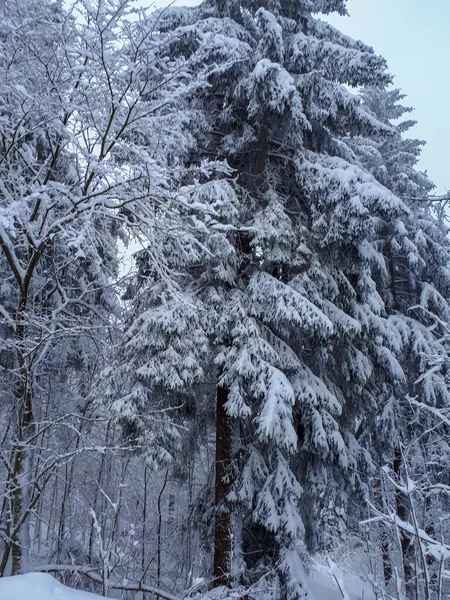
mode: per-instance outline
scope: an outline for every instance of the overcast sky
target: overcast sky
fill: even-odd
[[[387,59],[390,72],[395,75],[395,86],[401,88],[406,95],[405,104],[415,107],[411,117],[419,122],[410,135],[428,141],[423,150],[420,168],[427,169],[431,178],[437,186],[437,192],[443,193],[450,188],[450,94],[450,0],[348,0],[349,17],[331,17],[330,21],[343,32],[374,47],[376,51]],[[198,0],[179,0],[176,4],[189,5],[198,4]],[[155,5],[162,6],[167,5],[167,0],[156,0]]]
[[[417,126],[411,131],[413,136],[428,142],[423,150],[420,168],[428,170],[430,176],[437,186],[437,191],[441,193],[450,188],[450,9],[450,0],[349,0],[348,7],[350,18],[331,17],[332,23],[342,31],[371,45],[387,59],[390,72],[395,75],[394,85],[407,94],[404,104],[416,107],[411,117],[418,121]]]

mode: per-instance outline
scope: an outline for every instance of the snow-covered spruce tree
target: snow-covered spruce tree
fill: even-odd
[[[194,219],[193,212],[175,192],[167,165],[159,162],[158,137],[162,135],[160,118],[171,82],[183,82],[178,65],[149,51],[151,33],[142,20],[130,19],[131,2],[100,1],[78,1],[69,15],[57,2],[3,2],[0,8],[0,244],[2,355],[1,378],[5,399],[2,433],[3,479],[0,575],[4,573],[11,555],[13,573],[25,568],[23,560],[33,541],[28,538],[30,520],[38,514],[36,507],[52,474],[58,479],[57,469],[74,454],[80,436],[49,435],[48,431],[52,423],[64,423],[71,432],[80,425],[78,417],[86,405],[90,379],[96,371],[106,332],[118,310],[116,281],[118,276],[117,237],[132,228],[151,239],[152,263],[170,280],[164,245],[177,238],[185,220]],[[140,51],[147,42],[145,55]]]
[[[223,202],[233,196],[233,187],[227,180],[233,172],[225,162],[203,156],[201,161],[197,160],[198,148],[204,146],[207,127],[203,114],[192,102],[192,98],[205,83],[202,76],[191,78],[190,69],[195,60],[172,56],[172,38],[160,32],[159,14],[155,12],[142,21],[139,27],[144,31],[151,31],[139,51],[141,57],[149,63],[142,72],[154,82],[154,90],[145,95],[144,104],[162,106],[151,122],[151,129],[145,132],[133,131],[131,139],[157,158],[162,173],[171,173],[170,181],[165,181],[166,207],[155,206],[154,218],[157,226],[143,224],[134,239],[142,248],[135,253],[136,277],[129,284],[124,295],[126,332],[118,341],[116,351],[117,365],[105,371],[105,399],[124,428],[124,433],[145,451],[148,464],[161,465],[172,459],[179,442],[177,433],[170,423],[177,420],[175,407],[186,401],[186,393],[203,378],[202,366],[209,352],[206,334],[200,323],[200,314],[193,283],[209,251],[204,243],[209,231],[223,228],[218,220]],[[157,242],[161,231],[164,235],[164,253],[154,254],[161,249]],[[148,435],[155,440],[160,436],[160,443],[148,444]],[[185,406],[180,413],[191,410],[193,406]]]
[[[199,166],[207,158],[226,160],[236,173],[232,192],[220,198],[215,217],[224,224],[201,241],[210,252],[201,255],[203,272],[192,263],[180,284],[198,308],[198,317],[185,310],[186,324],[177,321],[177,329],[197,335],[197,324],[208,337],[211,358],[217,372],[216,417],[216,510],[214,576],[216,584],[264,582],[276,597],[300,598],[309,595],[301,559],[305,540],[313,547],[320,508],[331,500],[343,513],[350,489],[365,489],[365,477],[375,464],[364,445],[362,416],[387,390],[405,390],[405,370],[400,363],[402,344],[396,320],[390,317],[385,293],[390,272],[385,248],[379,237],[392,222],[399,227],[413,217],[410,207],[368,171],[350,143],[354,138],[374,140],[396,135],[393,127],[377,116],[344,86],[382,88],[391,81],[384,62],[360,41],[356,43],[313,15],[317,13],[345,12],[345,2],[222,2],[210,0],[195,8],[171,8],[158,13],[158,32],[168,35],[172,56],[184,62],[188,76],[208,84],[193,90],[191,104],[204,116],[202,143],[188,159]],[[153,323],[146,338],[152,362],[150,371],[143,361],[141,374],[156,377],[163,388],[170,391],[179,376],[165,380],[160,374],[169,357],[174,327],[161,346],[160,325]],[[177,365],[199,360],[190,343],[176,346]],[[147,324],[164,311],[157,300],[146,315]],[[413,244],[411,231],[403,225],[402,244]],[[193,370],[183,378],[196,389]]]
[[[155,207],[154,222],[144,223],[132,233],[143,249],[135,253],[136,277],[129,283],[123,296],[125,327],[111,354],[111,363],[103,372],[96,394],[100,411],[106,409],[122,432],[122,441],[135,451],[135,461],[151,480],[150,502],[160,478],[155,469],[171,467],[171,486],[177,476],[181,481],[206,437],[204,423],[211,421],[203,367],[211,362],[211,348],[203,320],[205,310],[198,297],[198,277],[211,251],[209,239],[210,231],[217,232],[218,238],[232,228],[234,187],[230,178],[232,171],[225,162],[198,156],[198,148],[208,143],[210,131],[203,113],[191,100],[205,83],[201,74],[192,79],[191,72],[198,59],[173,56],[172,38],[160,32],[160,14],[154,13],[141,21],[138,28],[151,33],[138,51],[147,64],[141,72],[152,77],[154,91],[145,95],[144,103],[162,107],[151,120],[152,128],[148,131],[132,131],[130,140],[141,145],[151,156],[157,156],[162,173],[170,173],[170,182],[166,177],[164,205]],[[156,547],[146,548],[149,563],[141,561],[143,582],[175,581],[185,570],[187,578],[192,579],[191,566],[186,564],[186,557],[177,558],[181,549],[179,543],[160,569],[161,543],[157,534]],[[161,232],[165,234],[163,255],[158,251]],[[142,528],[149,530],[149,517]],[[130,578],[129,572],[121,570],[121,575]],[[189,527],[187,517],[182,527]],[[170,78],[161,67],[169,70]],[[180,453],[181,442],[185,451]]]
[[[420,420],[414,418],[409,399],[413,398],[431,408],[446,408],[449,403],[447,377],[445,364],[448,351],[445,327],[449,317],[449,281],[450,249],[445,230],[435,217],[436,212],[427,197],[433,185],[426,175],[415,168],[423,142],[413,139],[404,139],[403,135],[415,122],[408,119],[395,125],[392,122],[411,110],[399,104],[403,97],[396,89],[391,91],[368,89],[363,92],[363,102],[373,115],[392,128],[392,133],[378,135],[372,139],[358,137],[348,141],[361,162],[384,185],[390,189],[410,207],[409,218],[388,223],[380,230],[377,243],[385,255],[386,271],[384,282],[379,285],[391,323],[398,336],[398,359],[404,374],[404,383],[395,389],[386,385],[366,415],[370,419],[363,424],[372,434],[367,442],[380,466],[387,464],[392,468],[398,481],[405,482],[408,469],[408,477],[418,480],[425,477],[431,485],[441,480],[442,465],[437,461],[435,469],[429,468],[438,455],[444,456],[449,452],[442,434],[433,435],[433,424],[430,414],[424,413]],[[409,532],[400,531],[403,557],[401,570],[409,586],[413,588],[414,545]],[[424,506],[421,526],[431,534],[436,524],[436,514],[443,509],[429,498]],[[408,521],[410,499],[397,488],[393,502],[399,519]],[[437,560],[430,568],[439,569]],[[389,578],[393,570],[388,568]]]

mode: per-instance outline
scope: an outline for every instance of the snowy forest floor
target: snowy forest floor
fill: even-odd
[[[0,600],[100,600],[101,597],[88,592],[73,589],[63,585],[50,575],[42,573],[28,573],[28,574],[11,577],[0,578]],[[328,567],[317,565],[311,575],[310,585],[314,600],[374,600],[374,595],[369,584],[363,582],[358,576],[341,576],[337,575],[337,580],[333,577]],[[219,598],[225,600],[228,594],[224,593],[219,596],[214,594],[215,600]],[[203,594],[201,600],[205,600],[212,594]],[[140,594],[136,594],[136,600],[140,600]],[[341,592],[336,581],[343,587]],[[200,600],[199,596],[195,600]]]

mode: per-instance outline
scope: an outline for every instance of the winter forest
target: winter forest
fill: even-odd
[[[347,13],[346,0],[206,0],[194,7],[144,8],[131,0],[0,0],[0,578],[0,598],[16,600],[1,591],[7,576],[32,572],[49,573],[69,587],[123,600],[329,600],[312,585],[318,566],[334,580],[337,598],[356,600],[443,600],[450,597],[450,251],[445,197],[435,195],[433,182],[417,166],[423,142],[413,138],[413,121],[383,57],[329,25],[327,15]],[[366,594],[350,595],[343,581],[348,574],[369,582]]]

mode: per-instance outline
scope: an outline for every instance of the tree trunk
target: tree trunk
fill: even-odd
[[[27,519],[24,520],[24,514],[28,507],[26,501],[29,484],[26,480],[26,476],[31,477],[31,464],[27,464],[29,458],[29,450],[27,446],[27,440],[33,432],[32,382],[32,377],[26,356],[25,340],[26,334],[26,327],[25,323],[27,303],[27,292],[25,291],[20,301],[16,319],[16,333],[17,355],[19,371],[19,380],[17,388],[18,414],[17,443],[13,451],[12,494],[11,512],[12,522],[11,540],[12,544],[11,551],[12,557],[11,574],[15,575],[22,571],[23,550],[21,540],[23,528],[27,526]]]
[[[401,556],[405,583],[406,595],[408,599],[413,598],[415,594],[414,579],[414,569],[412,565],[415,564],[412,536],[407,532],[401,529],[400,534]],[[403,522],[407,522],[409,518],[409,502],[407,496],[398,490],[395,491],[396,507],[397,517]],[[395,449],[393,466],[393,470],[397,478],[399,484],[402,480],[401,472],[402,470],[402,454],[400,446],[397,445]]]
[[[157,587],[160,587],[161,581],[161,571],[162,549],[162,526],[163,522],[162,507],[162,498],[167,485],[169,471],[167,468],[164,478],[160,491],[158,495],[157,504],[158,517],[157,526]]]
[[[393,570],[390,555],[391,550],[390,547],[388,532],[382,530],[380,538],[380,545],[384,582],[386,587],[389,585],[393,577]],[[385,501],[384,492],[381,479],[375,478],[373,482],[373,491],[375,502],[385,509]]]
[[[213,573],[215,586],[230,586],[232,540],[231,535],[231,517],[227,502],[227,498],[230,488],[232,444],[230,422],[225,405],[228,399],[228,391],[225,387],[217,386],[216,427],[215,487],[215,516],[214,539],[214,568]]]

